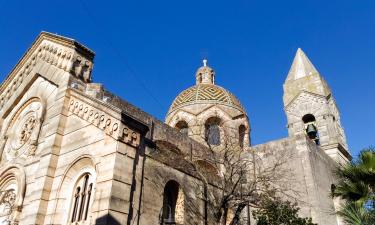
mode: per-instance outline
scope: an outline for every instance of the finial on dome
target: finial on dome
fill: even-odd
[[[196,84],[214,84],[215,74],[214,70],[207,65],[207,62],[208,60],[204,58],[203,61],[203,66],[202,66],[197,70],[196,75]]]
[[[204,67],[207,67],[207,64],[208,60],[207,59],[203,59],[203,63]]]

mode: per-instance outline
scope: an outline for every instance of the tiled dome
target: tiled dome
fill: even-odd
[[[199,104],[218,104],[227,106],[232,107],[241,111],[245,113],[245,111],[237,98],[231,93],[225,89],[217,85],[213,84],[202,84],[202,83],[191,87],[183,91],[176,97],[171,106],[168,113],[169,114],[175,110],[188,105]]]

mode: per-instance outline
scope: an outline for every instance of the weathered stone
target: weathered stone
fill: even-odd
[[[71,39],[43,32],[0,86],[0,191],[14,190],[16,210],[10,213],[9,219],[22,225],[31,224],[71,224],[72,219],[79,224],[160,224],[159,216],[165,203],[166,185],[173,185],[178,193],[174,210],[178,224],[205,224],[205,217],[208,224],[213,224],[213,215],[205,212],[203,184],[191,162],[207,156],[209,151],[206,144],[207,122],[216,122],[222,138],[227,136],[235,140],[236,145],[240,144],[247,157],[251,157],[254,150],[258,152],[264,164],[272,164],[278,155],[292,153],[292,157],[284,167],[290,178],[282,185],[299,200],[301,215],[312,217],[314,221],[323,225],[342,224],[334,213],[338,203],[329,198],[330,185],[335,182],[332,171],[337,161],[346,162],[350,157],[336,104],[327,84],[301,50],[299,50],[284,86],[284,100],[290,137],[268,143],[250,147],[250,125],[245,110],[235,96],[226,90],[214,84],[215,72],[205,63],[196,73],[197,85],[184,91],[176,98],[167,115],[165,124],[104,89],[102,85],[91,83],[94,53],[86,47]],[[309,113],[315,115],[316,121],[312,121],[319,131],[320,146],[307,137],[302,117]],[[218,189],[214,178],[209,181],[209,190]],[[177,131],[187,128],[187,136]],[[202,167],[209,173],[209,167]],[[181,121],[187,122],[181,127]]]

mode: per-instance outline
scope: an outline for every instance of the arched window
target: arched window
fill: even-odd
[[[246,131],[246,127],[244,125],[240,125],[239,128],[238,132],[239,138],[239,144],[242,149],[244,146],[245,137]]]
[[[215,117],[208,119],[205,124],[205,134],[206,140],[210,146],[211,145],[217,146],[221,144],[220,135],[220,119]]]
[[[93,195],[94,181],[93,177],[91,173],[86,172],[80,176],[75,185],[73,190],[73,194],[71,204],[69,224],[80,224],[85,222],[89,220],[90,208],[91,202],[92,204]]]
[[[213,177],[219,177],[221,175],[220,172],[214,165],[207,161],[203,160],[196,160],[195,162],[197,166],[197,167],[200,171],[202,173],[208,176]]]
[[[315,115],[309,114],[307,114],[303,116],[302,119],[305,124],[312,123],[310,122],[315,122],[316,120],[314,116]]]
[[[184,224],[184,195],[182,190],[178,182],[172,180],[167,182],[164,189],[163,202],[162,215],[161,219],[160,224],[175,224],[180,225]]]
[[[314,141],[318,145],[320,144],[319,139],[318,128],[317,130],[316,124],[316,120],[313,114],[307,114],[302,117],[302,121],[304,122],[305,126],[305,131],[309,138]]]
[[[199,84],[202,83],[202,73],[199,73],[199,78],[198,76]]]
[[[184,121],[180,121],[176,124],[176,128],[183,134],[186,134],[187,136],[188,132],[188,124]]]

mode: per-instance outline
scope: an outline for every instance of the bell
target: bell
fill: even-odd
[[[317,137],[317,129],[314,124],[308,124],[307,129],[306,127],[306,132],[310,139],[316,139]]]

